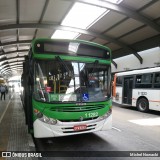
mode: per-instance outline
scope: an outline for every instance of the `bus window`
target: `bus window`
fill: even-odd
[[[153,74],[144,74],[142,75],[137,75],[136,78],[136,83],[135,87],[138,88],[152,88],[152,84]]]
[[[122,77],[117,77],[116,82],[116,86],[122,86]]]
[[[160,88],[160,73],[155,73],[154,88]]]

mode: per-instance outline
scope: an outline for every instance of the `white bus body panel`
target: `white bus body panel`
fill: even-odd
[[[136,106],[137,101],[139,97],[144,96],[142,97],[146,97],[147,100],[148,98],[149,104],[149,109],[154,110],[160,111],[160,90],[156,89],[133,89],[132,96],[132,106]]]
[[[122,95],[123,97],[122,92],[122,87],[120,86],[116,86],[116,97],[113,97],[113,102],[115,102],[119,104],[122,104]]]
[[[112,114],[106,119],[101,120],[98,118],[94,120],[79,122],[63,122],[57,121],[59,122],[55,125],[50,125],[41,121],[38,119],[35,120],[33,124],[34,132],[34,137],[37,138],[55,137],[64,136],[79,134],[87,133],[92,132],[99,131],[108,130],[112,128]],[[78,132],[73,129],[75,125],[87,125],[87,130],[81,131]],[[64,133],[64,132],[68,132],[69,133]]]
[[[149,102],[149,109],[153,110],[160,111],[160,90],[156,89],[141,89],[137,88],[139,89],[133,89],[132,92],[132,106],[135,106],[136,108],[137,100],[141,97],[145,97]],[[117,97],[113,97],[113,102],[115,102],[119,104],[123,104],[122,101],[122,87],[116,87],[116,95],[120,95]]]

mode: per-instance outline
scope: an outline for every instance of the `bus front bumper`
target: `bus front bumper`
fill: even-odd
[[[77,134],[88,133],[92,132],[108,130],[112,128],[112,115],[111,115],[105,119],[102,120],[98,118],[93,120],[78,122],[62,122],[58,121],[56,125],[51,125],[43,122],[38,119],[35,120],[33,125],[34,127],[34,137],[37,138],[57,137],[62,136],[73,135]],[[80,125],[85,125],[87,126],[85,130],[80,130],[76,131],[74,130],[74,126],[82,126]]]

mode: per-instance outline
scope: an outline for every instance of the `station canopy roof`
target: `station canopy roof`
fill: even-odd
[[[116,66],[114,59],[130,54],[134,54],[138,59],[140,63],[143,63],[143,58],[137,53],[140,51],[159,46],[160,44],[160,0],[1,0],[0,3],[0,76],[10,76],[14,74],[21,74],[22,70],[22,65],[24,61],[24,56],[27,55],[30,48],[31,41],[35,38],[60,38],[79,39],[86,40],[102,44],[108,46],[112,51],[113,64]]]

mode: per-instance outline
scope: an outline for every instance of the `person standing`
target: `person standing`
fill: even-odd
[[[0,91],[1,89],[1,101],[4,96],[4,101],[5,99],[6,87],[2,85]]]

